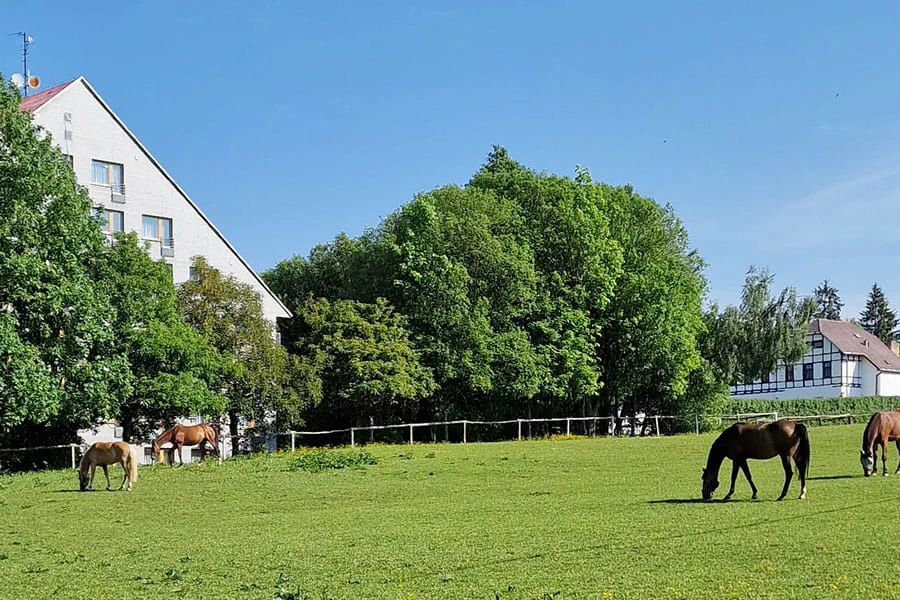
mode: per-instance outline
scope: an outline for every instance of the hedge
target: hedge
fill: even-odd
[[[768,413],[776,413],[780,416],[836,415],[841,414],[861,415],[870,414],[882,410],[900,409],[900,396],[864,396],[863,397],[786,399],[782,400],[761,399],[730,398],[725,402],[723,414]]]

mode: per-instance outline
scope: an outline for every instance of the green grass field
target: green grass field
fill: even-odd
[[[857,457],[863,425],[811,428],[812,460],[808,498],[798,502],[799,485],[793,483],[787,500],[775,503],[783,479],[779,460],[750,462],[761,500],[749,501],[749,487],[741,474],[732,502],[699,503],[701,468],[714,435],[642,439],[592,439],[457,445],[376,446],[365,449],[379,460],[377,465],[341,471],[307,472],[296,469],[297,457],[285,454],[174,468],[164,466],[142,467],[134,492],[79,493],[73,470],[0,477],[0,598],[251,598],[255,599],[432,598],[538,599],[549,598],[900,598],[900,580],[895,547],[899,534],[900,476],[863,478]],[[730,462],[721,471],[718,498],[727,491]],[[896,468],[897,452],[891,449],[889,469]]]

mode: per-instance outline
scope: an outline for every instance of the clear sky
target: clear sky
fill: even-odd
[[[29,53],[29,70],[43,79],[42,89],[83,74],[250,263],[259,272],[344,232],[355,237],[422,191],[449,183],[464,184],[483,162],[493,143],[505,146],[514,158],[535,169],[571,176],[577,164],[589,167],[595,180],[632,184],[639,193],[673,205],[708,265],[710,299],[735,304],[748,266],[767,266],[776,276],[776,288],[792,285],[805,294],[826,278],[840,290],[847,318],[857,316],[874,281],[880,283],[893,307],[900,308],[900,67],[900,3],[883,1],[859,3],[709,2],[362,2],[136,0],[116,3],[29,0],[4,4],[0,17],[7,32],[25,31],[35,39]],[[0,72],[21,71],[21,38],[0,36]]]

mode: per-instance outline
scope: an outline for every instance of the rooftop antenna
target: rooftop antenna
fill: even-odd
[[[27,58],[29,46],[33,43],[34,39],[25,32],[16,32],[8,35],[22,36],[23,53],[22,51],[23,74],[16,73],[11,76],[10,80],[12,84],[18,88],[23,90],[23,95],[27,96],[29,88],[34,89],[40,86],[40,81],[39,77],[31,75],[28,70],[27,63]]]

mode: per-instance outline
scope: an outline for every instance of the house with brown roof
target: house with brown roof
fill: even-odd
[[[877,337],[851,322],[825,319],[816,319],[810,324],[807,339],[809,349],[799,362],[792,364],[779,363],[774,372],[759,380],[732,386],[730,392],[732,396],[772,399],[844,397],[869,396],[900,396],[900,358]]]

